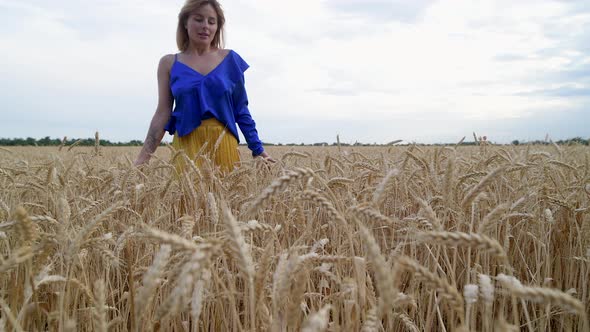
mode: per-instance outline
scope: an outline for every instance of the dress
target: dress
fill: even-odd
[[[250,67],[235,51],[230,50],[222,62],[209,73],[204,75],[178,60],[176,56],[170,71],[170,87],[174,100],[174,108],[170,119],[165,128],[174,138],[172,145],[177,149],[183,149],[191,159],[195,158],[198,151],[206,144],[203,153],[225,172],[231,171],[239,160],[238,146],[239,138],[237,124],[245,137],[249,148],[254,156],[261,154],[264,150],[248,108],[248,100],[245,88],[244,72]],[[224,130],[225,133],[219,142],[218,139]]]

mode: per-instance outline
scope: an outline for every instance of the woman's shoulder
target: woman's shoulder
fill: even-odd
[[[229,49],[218,49],[217,51],[219,55],[222,58],[226,58],[224,57],[231,55],[229,54],[233,52],[233,50]]]
[[[165,70],[169,72],[176,59],[176,55],[174,54],[165,54],[160,58],[158,66],[159,70]]]

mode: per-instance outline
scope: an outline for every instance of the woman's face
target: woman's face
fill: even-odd
[[[204,45],[211,45],[218,28],[218,19],[217,14],[213,7],[209,4],[207,4],[190,14],[185,25],[190,39],[193,43]]]

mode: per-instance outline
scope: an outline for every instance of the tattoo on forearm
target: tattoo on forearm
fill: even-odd
[[[145,152],[149,153],[147,154],[152,154],[156,149],[160,143],[163,135],[158,129],[151,127],[148,132],[144,145]]]

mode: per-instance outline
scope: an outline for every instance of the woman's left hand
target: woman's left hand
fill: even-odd
[[[272,163],[276,163],[276,160],[271,157],[266,151],[263,151],[259,156],[263,158],[266,161]]]

